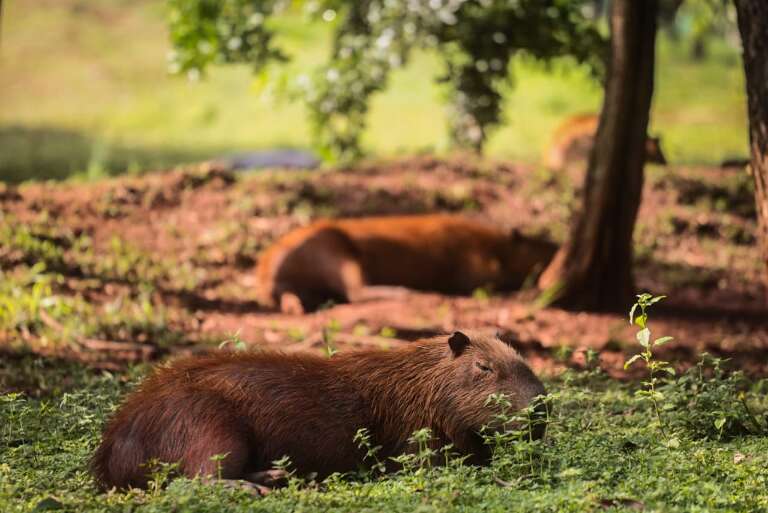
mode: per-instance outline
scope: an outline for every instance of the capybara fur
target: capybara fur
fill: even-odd
[[[547,167],[552,170],[562,170],[571,162],[586,160],[594,144],[594,138],[600,121],[597,115],[590,113],[576,115],[566,118],[555,131],[551,142],[543,159]],[[646,138],[645,151],[645,159],[647,163],[666,165],[667,161],[661,147],[660,137],[650,137]]]
[[[421,340],[395,349],[343,352],[328,358],[310,354],[287,354],[264,352],[224,352],[181,359],[156,369],[123,403],[105,427],[101,444],[92,458],[91,469],[101,489],[139,487],[147,486],[152,462],[177,463],[180,475],[246,480],[273,467],[273,461],[288,455],[293,469],[300,475],[316,473],[320,479],[332,473],[358,470],[364,463],[365,452],[353,440],[358,429],[367,428],[381,461],[410,450],[409,437],[417,430],[430,427],[437,446],[452,443],[455,450],[477,463],[486,463],[490,455],[478,432],[484,425],[492,426],[497,410],[486,402],[491,394],[505,393],[516,411],[527,406],[535,397],[544,394],[544,387],[514,349],[496,337],[456,332],[451,335]],[[211,460],[216,455],[226,455],[221,461]],[[543,435],[543,428],[536,428],[535,436]]]
[[[481,286],[503,291],[519,288],[531,273],[543,270],[556,252],[557,246],[551,242],[522,235],[515,230],[510,234],[482,223],[458,216],[446,215],[416,215],[404,216],[325,220],[289,232],[260,255],[257,271],[258,299],[264,306],[286,308],[286,296],[297,298],[303,310],[312,310],[329,301],[340,302],[354,301],[364,296],[367,288],[379,286],[395,286],[453,294],[469,294]]]

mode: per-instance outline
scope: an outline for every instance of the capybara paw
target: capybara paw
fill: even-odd
[[[273,487],[284,486],[287,482],[289,475],[287,471],[279,469],[271,469],[268,470],[256,472],[246,475],[247,480],[255,484],[266,485],[264,486]]]
[[[302,315],[304,311],[300,298],[296,295],[292,293],[283,293],[280,297],[280,311],[286,314],[298,315]]]

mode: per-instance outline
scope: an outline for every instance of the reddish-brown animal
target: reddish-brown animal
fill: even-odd
[[[598,128],[599,119],[597,115],[591,113],[571,116],[561,123],[555,131],[551,143],[543,160],[548,168],[554,170],[563,170],[569,162],[587,159],[594,143],[594,137]],[[649,137],[646,139],[645,152],[646,162],[655,164],[666,165],[667,161],[661,148],[660,137]]]
[[[394,286],[456,294],[469,294],[481,286],[501,290],[519,288],[530,274],[545,267],[558,248],[551,242],[524,236],[515,231],[511,235],[481,223],[457,216],[443,215],[422,215],[418,216],[382,217],[320,221],[288,233],[262,254],[257,270],[260,303],[274,307],[311,310],[330,300],[338,302],[354,301],[365,297],[373,286]]]
[[[496,410],[485,402],[491,393],[505,393],[516,410],[527,406],[534,397],[544,394],[544,387],[517,353],[498,338],[456,332],[452,335],[418,341],[390,351],[376,350],[342,353],[330,359],[307,354],[247,353],[228,352],[180,360],[158,369],[129,396],[105,428],[102,443],[91,460],[92,470],[101,488],[143,487],[147,484],[150,460],[179,464],[180,473],[187,476],[208,476],[247,480],[272,467],[272,462],[287,455],[300,475],[315,472],[321,477],[334,473],[356,470],[365,456],[352,440],[360,428],[368,429],[374,445],[381,445],[380,460],[409,450],[408,438],[418,429],[429,427],[439,444],[452,443],[459,452],[471,455],[475,462],[487,462],[488,452],[478,433],[482,426],[492,424]],[[215,455],[226,455],[222,462],[211,460]]]

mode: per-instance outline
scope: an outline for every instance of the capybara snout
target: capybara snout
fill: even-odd
[[[248,479],[271,469],[274,461],[288,455],[293,469],[302,474],[316,473],[321,478],[335,472],[355,471],[364,462],[365,452],[353,442],[359,429],[367,429],[382,461],[412,449],[410,438],[415,431],[429,427],[437,444],[449,444],[476,463],[487,463],[489,452],[480,435],[483,426],[492,424],[499,411],[487,399],[493,394],[505,394],[514,410],[525,408],[533,398],[544,393],[543,386],[514,349],[496,337],[456,332],[450,335],[417,341],[394,349],[343,352],[330,358],[307,354],[287,354],[263,352],[224,352],[180,359],[155,371],[123,403],[105,429],[103,439],[90,464],[98,482],[103,488],[144,487],[149,479],[149,462],[178,463],[179,473],[188,476],[218,476],[228,479]]]
[[[522,424],[530,424],[531,434],[534,438],[540,438],[544,435],[547,417],[546,392],[543,385],[527,365],[507,343],[499,344],[495,337],[474,336],[471,342],[466,342],[466,359],[462,364],[466,389],[472,392],[460,397],[466,404],[456,404],[455,411],[474,412],[479,416],[473,421],[476,426],[494,430],[529,427]],[[460,348],[462,343],[460,332],[450,338],[455,347]],[[514,420],[512,426],[504,420]],[[531,406],[531,412],[526,411]]]

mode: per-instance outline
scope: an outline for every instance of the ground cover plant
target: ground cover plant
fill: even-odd
[[[0,466],[0,505],[4,511],[374,511],[531,511],[764,511],[767,507],[768,422],[765,381],[745,382],[736,374],[717,372],[701,377],[664,380],[663,416],[673,440],[660,435],[652,403],[637,400],[638,385],[611,381],[599,370],[568,371],[547,382],[552,406],[545,440],[529,441],[525,432],[509,432],[490,440],[495,449],[493,463],[487,468],[469,466],[447,453],[444,466],[431,465],[433,455],[426,446],[403,462],[403,469],[393,475],[380,475],[373,460],[370,469],[349,475],[335,475],[323,482],[292,477],[288,485],[261,499],[237,488],[202,484],[199,480],[169,479],[170,468],[160,468],[147,491],[97,493],[87,469],[87,461],[98,440],[101,426],[121,396],[145,372],[146,366],[122,374],[89,371],[67,364],[54,365],[28,355],[14,363],[16,392],[3,394],[0,404],[2,462]],[[694,382],[708,390],[703,401],[687,389]],[[8,362],[0,370],[0,383],[8,387]],[[693,374],[713,369],[705,361]],[[417,440],[427,440],[429,433],[416,433]],[[363,433],[359,442],[367,443]]]

